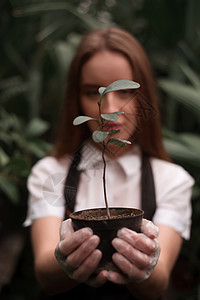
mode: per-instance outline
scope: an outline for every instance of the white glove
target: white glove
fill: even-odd
[[[115,283],[122,284],[126,284],[132,281],[136,282],[140,282],[146,279],[150,276],[154,269],[157,263],[160,253],[160,247],[159,243],[157,239],[159,232],[159,228],[150,221],[143,219],[141,227],[141,233],[136,233],[136,232],[126,228],[123,228],[118,231],[117,236],[112,242],[113,247],[118,251],[114,253],[112,258],[115,264],[123,271],[124,275],[120,274],[116,272],[108,272],[107,279]]]
[[[98,265],[102,257],[102,252],[98,249],[96,249],[100,241],[99,237],[93,234],[92,230],[89,228],[83,228],[74,232],[71,222],[71,219],[68,219],[61,224],[60,231],[60,241],[57,246],[55,250],[55,255],[58,262],[61,267],[70,278],[75,280],[79,282],[86,282],[88,285],[98,287],[106,282],[107,271],[102,271],[96,276],[91,276],[94,272]]]

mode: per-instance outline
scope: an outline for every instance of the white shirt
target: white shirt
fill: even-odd
[[[191,219],[191,204],[190,200],[194,180],[183,168],[175,164],[151,157],[150,161],[152,168],[154,178],[156,197],[156,211],[153,217],[154,224],[163,224],[169,226],[178,232],[184,239],[189,239],[190,235]],[[48,216],[56,216],[64,220],[65,212],[64,185],[66,176],[71,162],[71,157],[67,156],[60,160],[49,156],[40,160],[33,168],[28,180],[28,187],[29,193],[27,217],[23,225],[28,226],[36,219]],[[114,207],[116,206],[141,208],[140,195],[141,165],[141,154],[139,148],[135,146],[129,151],[115,160],[107,158],[106,177],[106,181],[109,207]],[[76,198],[75,210],[100,207],[105,207],[104,201],[102,177],[103,169],[103,165],[100,151],[90,144],[86,144],[83,149],[82,158],[78,168],[82,171],[78,190]]]

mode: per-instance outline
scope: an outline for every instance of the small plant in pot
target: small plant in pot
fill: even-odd
[[[100,244],[98,248],[103,252],[103,256],[95,273],[97,273],[104,269],[109,270],[114,270],[120,272],[116,265],[112,261],[112,256],[115,251],[111,244],[112,239],[116,237],[117,232],[120,228],[125,227],[129,228],[139,233],[143,215],[143,211],[135,208],[113,207],[109,207],[107,198],[106,185],[106,164],[105,153],[110,143],[120,147],[125,147],[132,142],[126,140],[112,137],[116,134],[120,132],[120,129],[113,129],[106,131],[105,126],[106,122],[114,122],[118,120],[120,114],[124,114],[121,111],[103,114],[101,111],[102,99],[105,94],[116,91],[130,89],[137,89],[140,85],[134,81],[126,80],[119,80],[112,83],[108,86],[99,88],[100,99],[98,103],[99,115],[99,119],[94,118],[87,116],[79,116],[74,119],[73,124],[75,125],[79,125],[89,121],[98,123],[99,130],[94,131],[92,134],[92,138],[95,143],[102,143],[102,150],[103,172],[102,178],[103,182],[103,188],[105,204],[105,208],[101,208],[89,209],[75,212],[70,215],[74,229],[77,230],[84,227],[90,227],[96,235],[100,236]]]

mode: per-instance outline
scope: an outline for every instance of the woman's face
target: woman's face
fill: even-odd
[[[98,88],[102,86],[105,87],[115,81],[124,79],[129,80],[133,80],[133,73],[129,61],[120,53],[105,50],[96,54],[85,63],[82,67],[80,97],[81,105],[84,115],[86,115],[95,118],[99,118],[98,102],[100,98],[98,91]],[[106,122],[104,130],[107,131],[111,129],[120,129],[119,133],[113,135],[113,137],[129,140],[136,128],[134,94],[134,90],[124,90],[120,91],[112,92],[106,94],[102,99],[101,113],[109,113],[123,110],[124,114],[119,114],[119,119],[115,122]],[[88,125],[91,131],[98,130],[98,124],[94,121],[89,121]]]

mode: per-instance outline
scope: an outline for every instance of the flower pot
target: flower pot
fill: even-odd
[[[102,252],[103,256],[95,272],[98,273],[102,270],[111,270],[115,271],[120,272],[116,265],[112,262],[112,255],[116,250],[112,247],[111,241],[117,236],[117,232],[120,228],[125,227],[133,230],[139,232],[144,212],[140,209],[115,207],[110,208],[111,219],[108,219],[105,208],[90,209],[74,212],[70,216],[74,230],[80,229],[84,227],[90,227],[96,235],[100,236],[100,243],[98,247]]]

